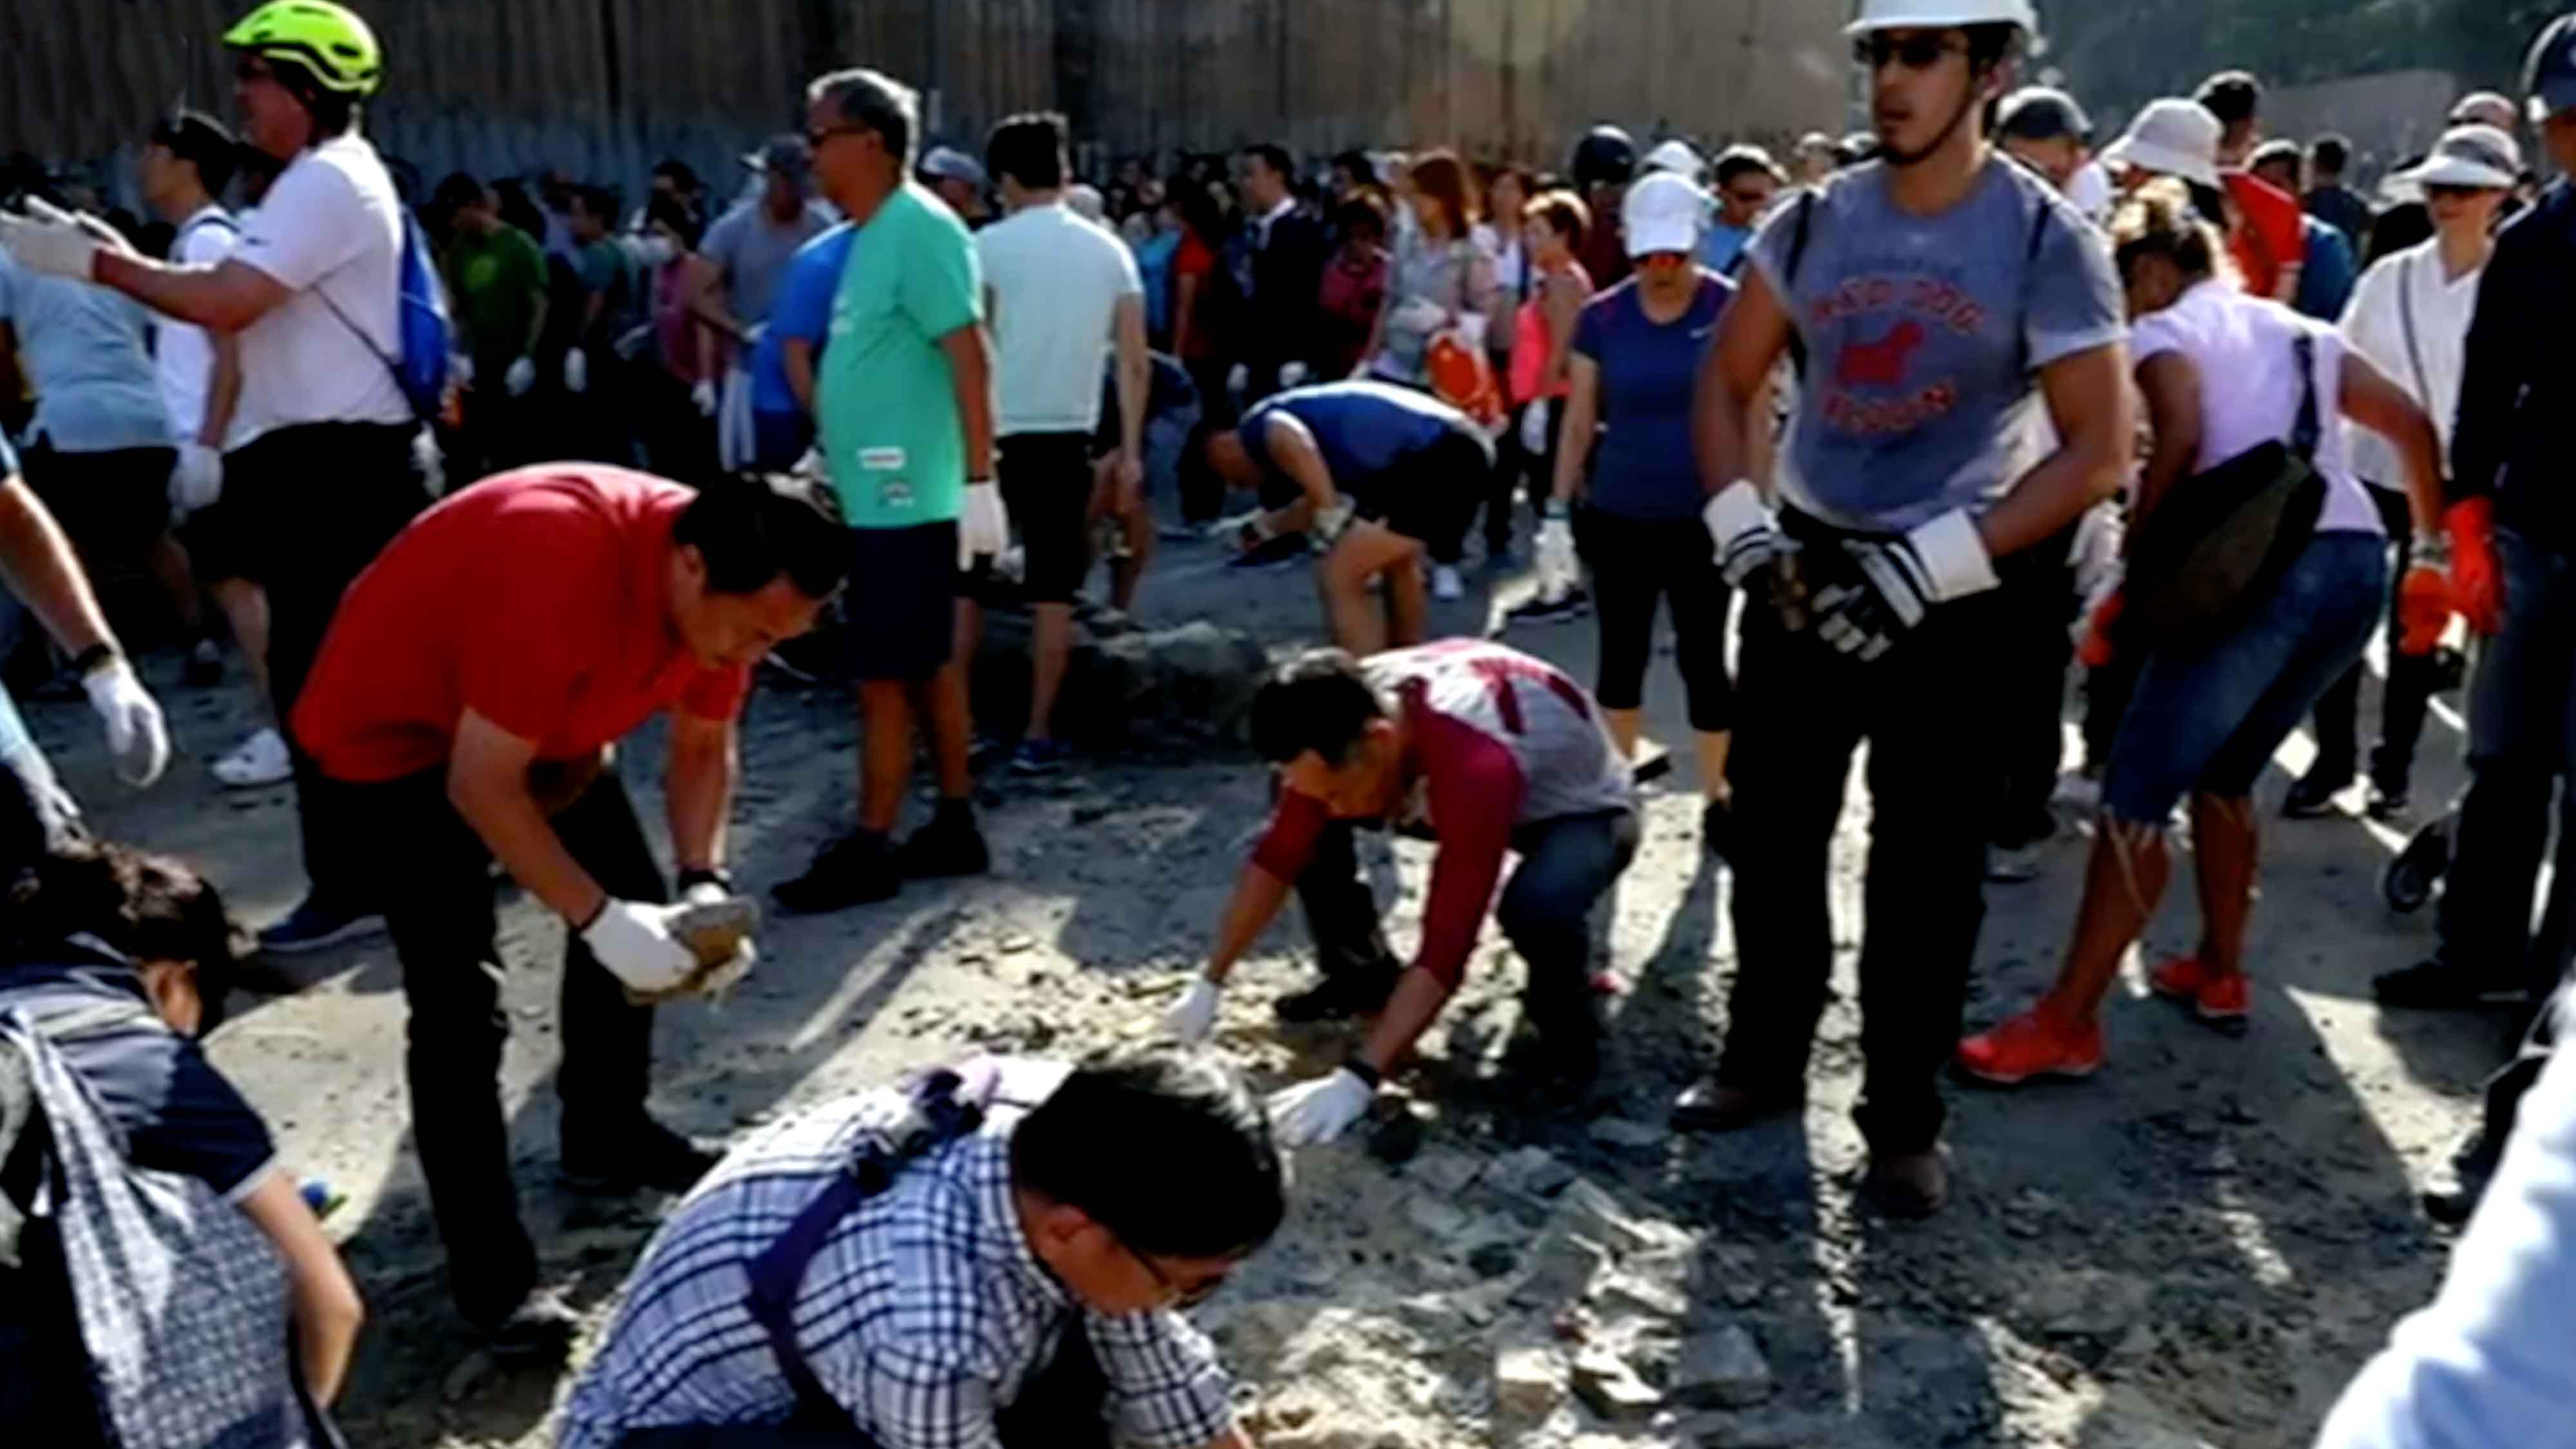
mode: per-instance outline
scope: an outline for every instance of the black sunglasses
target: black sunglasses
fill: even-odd
[[[1170,1305],[1177,1308],[1192,1308],[1204,1303],[1222,1288],[1230,1274],[1220,1273],[1193,1286],[1186,1287],[1172,1278],[1148,1256],[1112,1233],[1112,1238],[1124,1252],[1143,1267],[1159,1288]]]
[[[1934,68],[1949,54],[1967,54],[1967,47],[1934,33],[1916,33],[1900,37],[1889,33],[1876,33],[1855,39],[1853,48],[1856,63],[1870,70],[1882,69],[1894,60],[1906,68],[1919,71]]]
[[[2487,189],[2468,185],[2433,183],[2424,188],[2429,199],[2463,200],[2476,197]]]

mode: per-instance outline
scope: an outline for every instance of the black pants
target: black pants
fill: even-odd
[[[146,632],[135,622],[141,617],[167,618],[168,608],[150,575],[152,550],[170,520],[169,482],[176,451],[167,446],[64,453],[41,440],[26,449],[22,462],[24,479],[63,528],[104,606],[130,637]]]
[[[268,668],[274,707],[279,720],[289,722],[343,593],[428,501],[426,480],[411,447],[417,427],[364,424],[315,424],[273,431],[226,456],[224,492],[243,546],[241,575],[263,586],[270,612]],[[295,773],[305,868],[314,896],[358,912],[373,908],[374,881],[362,878],[355,869],[377,853],[373,830],[335,836],[315,795],[323,777],[286,728]]]
[[[1996,642],[2006,661],[1996,698],[2000,784],[1992,842],[2016,847],[2049,837],[2056,827],[2049,806],[2064,753],[2063,720],[2067,672],[2073,657],[2072,625],[2077,608],[2067,562],[2075,531],[2070,530],[2006,560],[1999,571],[2012,601],[2004,617],[2008,635]]]
[[[408,1010],[406,1064],[416,1142],[447,1256],[451,1289],[467,1321],[487,1326],[512,1312],[536,1281],[535,1249],[519,1219],[508,1133],[496,1083],[507,1032],[488,848],[447,801],[443,769],[376,786],[323,782],[327,799],[370,826],[371,892],[384,911],[402,969]],[[648,1081],[652,1009],[634,1003],[575,935],[566,935],[558,1021],[564,1056],[557,1080],[564,1139],[625,1131],[641,1118]],[[669,897],[621,779],[609,768],[551,822],[569,853],[615,898],[659,902]]]
[[[1730,764],[1737,831],[1760,848],[1739,853],[1732,902],[1738,956],[1720,1081],[1775,1099],[1799,1096],[1834,957],[1828,857],[1855,748],[1868,740],[1872,825],[1865,891],[1866,935],[1859,964],[1866,1078],[1857,1120],[1874,1153],[1916,1153],[1936,1143],[1945,1115],[1936,1079],[1958,1040],[1965,983],[1982,922],[1984,859],[1993,788],[1994,714],[2001,655],[1994,642],[2009,625],[2014,598],[2002,589],[1934,607],[1924,622],[1875,663],[1857,663],[1806,633],[1788,634],[1768,604],[1751,605],[1743,631],[1741,700]]]
[[[1575,517],[1576,542],[1592,574],[1591,589],[1600,634],[1595,696],[1604,709],[1625,711],[1642,708],[1644,679],[1653,650],[1657,604],[1668,597],[1691,728],[1705,734],[1730,730],[1736,703],[1724,653],[1732,594],[1715,562],[1713,544],[1703,523],[1696,517],[1675,521],[1636,521],[1587,506]]]
[[[1531,822],[1515,830],[1511,846],[1520,859],[1497,900],[1494,919],[1528,966],[1530,984],[1538,990],[1580,981],[1589,973],[1591,912],[1632,859],[1640,838],[1638,816],[1624,809]],[[1336,821],[1326,827],[1296,887],[1316,949],[1319,968],[1326,974],[1397,966],[1383,936],[1374,895],[1359,869],[1354,826]]]
[[[2381,737],[2369,760],[2371,779],[2387,794],[2405,794],[2440,670],[2431,655],[2408,656],[2398,648],[2403,631],[2397,596],[2411,561],[2411,523],[2403,497],[2374,487],[2371,491],[2397,549],[2386,629],[2388,676],[2382,700]],[[2358,661],[2326,691],[2313,712],[2318,749],[2313,773],[2330,781],[2349,780],[2359,765],[2357,722],[2364,663]]]
[[[1524,479],[1532,477],[1536,461],[1522,444],[1517,409],[1507,411],[1503,430],[1496,442],[1496,465],[1484,510],[1483,534],[1488,562],[1507,554],[1515,534],[1519,497]],[[1508,354],[1494,354],[1490,362],[1497,380],[1509,378]],[[1533,493],[1542,495],[1549,484],[1545,478],[1533,482]]]

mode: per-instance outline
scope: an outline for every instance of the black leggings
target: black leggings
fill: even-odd
[[[1633,710],[1642,707],[1644,678],[1652,650],[1658,599],[1669,596],[1691,727],[1702,734],[1728,731],[1732,725],[1735,705],[1724,653],[1731,593],[1717,567],[1710,535],[1700,520],[1645,521],[1626,518],[1586,506],[1576,518],[1577,545],[1592,574],[1592,598],[1599,625],[1599,662],[1595,697],[1606,710]]]

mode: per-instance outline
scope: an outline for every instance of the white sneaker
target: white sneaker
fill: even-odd
[[[1435,599],[1442,602],[1454,602],[1463,598],[1464,590],[1460,574],[1453,565],[1437,565],[1433,570],[1431,591]]]
[[[1989,846],[1987,859],[1986,880],[1995,883],[2022,883],[2035,879],[2044,872],[2042,849],[2046,842],[2020,847]]]
[[[235,749],[211,764],[211,772],[220,783],[231,788],[257,788],[283,783],[292,777],[292,768],[287,748],[279,732],[273,728],[263,728],[246,737]]]
[[[2062,776],[2052,795],[2052,804],[2078,813],[2089,814],[2099,809],[2101,802],[2101,781],[2075,772]]]

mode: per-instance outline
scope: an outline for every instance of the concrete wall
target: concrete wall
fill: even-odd
[[[1849,59],[1837,32],[1847,6],[1817,0],[569,0],[360,0],[388,51],[388,83],[367,124],[381,145],[431,178],[458,167],[493,176],[543,165],[632,186],[654,158],[676,153],[716,178],[759,136],[797,123],[802,78],[835,65],[872,64],[936,94],[932,134],[970,141],[1001,114],[1042,105],[1067,110],[1082,135],[1115,152],[1221,147],[1271,137],[1316,152],[1348,146],[1458,144],[1475,152],[1559,161],[1574,135],[1598,119],[1713,138],[1843,129]],[[110,158],[127,149],[157,111],[181,98],[229,115],[229,66],[216,38],[248,0],[17,0],[0,35],[0,148],[57,160]]]
[[[2328,131],[2343,133],[2355,142],[2357,175],[2374,178],[2398,160],[2426,152],[2443,131],[2451,106],[2469,89],[2455,76],[2441,70],[2409,70],[2354,77],[2275,91],[2266,98],[2264,121],[2267,134],[2308,141]]]

